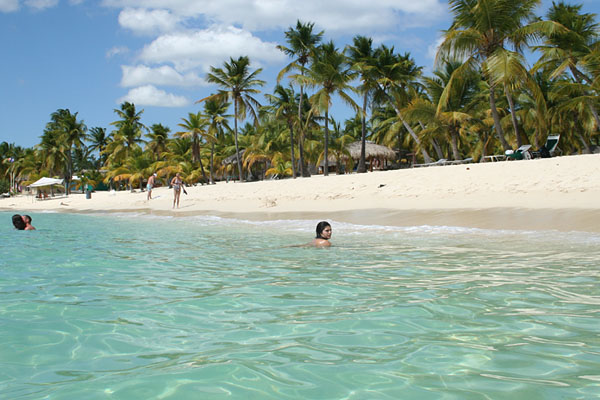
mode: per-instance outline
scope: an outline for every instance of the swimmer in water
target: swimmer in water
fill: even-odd
[[[330,247],[332,243],[328,242],[331,237],[332,233],[331,225],[326,221],[322,221],[317,224],[316,229],[316,235],[315,239],[311,243],[311,245],[317,247]]]

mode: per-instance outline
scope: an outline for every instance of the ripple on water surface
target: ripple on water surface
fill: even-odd
[[[2,255],[0,262],[0,356],[4,365],[0,373],[0,392],[12,399],[114,398],[118,399],[255,398],[266,399],[413,398],[424,399],[545,398],[589,398],[600,392],[600,341],[598,334],[600,236],[580,233],[491,231],[443,227],[398,228],[334,223],[334,247],[326,250],[291,246],[309,241],[316,221],[253,222],[205,217],[172,218],[154,216],[35,214],[37,232],[19,232],[1,227]]]

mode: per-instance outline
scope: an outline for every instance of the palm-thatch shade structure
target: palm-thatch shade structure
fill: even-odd
[[[380,168],[384,167],[386,161],[397,159],[397,154],[388,147],[374,143],[370,141],[366,141],[365,146],[365,158],[371,171],[374,168]],[[361,141],[356,141],[345,146],[345,149],[352,160],[357,161],[360,159],[361,151]],[[328,157],[328,163],[331,170],[336,168],[336,155],[330,153]],[[341,157],[340,161],[346,163],[348,156],[344,154]],[[324,168],[324,160],[323,159],[318,167]]]
[[[374,158],[386,160],[395,160],[397,156],[395,152],[389,148],[385,146],[374,143],[370,141],[366,141],[365,150],[365,159],[372,159]],[[347,145],[346,148],[350,154],[351,158],[355,160],[359,160],[361,153],[361,141],[357,141]]]

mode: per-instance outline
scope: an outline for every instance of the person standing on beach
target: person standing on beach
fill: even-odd
[[[153,185],[154,187],[155,179],[157,175],[158,174],[154,173],[148,178],[147,187],[148,194],[147,195],[147,200],[153,199],[152,198],[152,194],[151,196]]]
[[[329,241],[332,235],[332,231],[331,226],[327,221],[322,221],[317,224],[316,231],[316,237],[311,244],[316,247],[329,247],[332,245]]]
[[[24,224],[25,222],[25,226],[24,230],[36,230],[36,228],[35,227],[31,225],[32,218],[28,215],[24,215],[22,217]]]
[[[181,178],[180,173],[177,173],[175,177],[171,180],[171,184],[174,190],[174,194],[173,207],[174,209],[176,204],[178,209],[179,207],[179,201],[182,188],[183,182]]]

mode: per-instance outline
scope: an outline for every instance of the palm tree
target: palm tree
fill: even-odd
[[[211,146],[210,165],[210,180],[211,184],[214,184],[214,166],[215,144],[217,142],[224,137],[224,129],[230,130],[227,119],[232,116],[226,114],[230,104],[226,101],[222,99],[212,99],[204,102],[204,113],[209,121],[208,133],[207,138],[210,142]]]
[[[104,182],[107,183],[111,181],[120,181],[127,180],[131,191],[133,187],[134,182],[139,182],[139,188],[142,189],[144,177],[149,176],[153,171],[152,164],[153,162],[151,153],[147,152],[143,152],[139,147],[133,150],[122,165],[110,170],[105,177]]]
[[[556,22],[566,29],[546,35],[543,44],[534,48],[542,51],[542,55],[533,69],[543,69],[551,71],[551,78],[557,78],[568,69],[577,83],[581,84],[585,82],[589,85],[593,85],[598,75],[598,64],[597,59],[599,54],[598,43],[598,34],[599,24],[595,22],[595,14],[581,13],[582,5],[568,5],[561,1],[552,5],[547,14],[548,20]],[[600,118],[597,111],[597,106],[588,100],[588,106],[593,115],[597,125],[600,126]]]
[[[365,158],[366,138],[366,116],[367,108],[370,98],[376,89],[378,76],[375,61],[375,52],[372,46],[372,39],[360,35],[353,38],[353,45],[347,47],[348,56],[353,68],[360,76],[361,84],[358,89],[363,97],[361,120],[361,154],[357,170],[358,173],[367,173]]]
[[[457,61],[446,61],[439,70],[434,71],[434,77],[425,77],[423,80],[428,94],[428,98],[418,98],[412,101],[406,112],[407,119],[427,121],[426,128],[419,133],[423,136],[433,136],[440,135],[447,138],[454,160],[461,160],[459,145],[460,136],[466,136],[468,132],[467,124],[472,118],[473,106],[478,92],[479,74],[473,72],[466,74],[455,80],[447,102],[442,102],[442,97],[446,87],[449,83],[455,70],[460,68],[461,63]]]
[[[94,127],[89,130],[89,134],[88,139],[91,143],[88,149],[91,151],[98,151],[99,155],[99,164],[102,165],[106,162],[106,154],[103,154],[104,150],[108,144],[109,140],[106,134],[106,128],[98,127]]]
[[[108,163],[118,163],[127,158],[131,152],[135,150],[143,140],[141,139],[143,130],[148,130],[141,122],[141,116],[143,110],[137,112],[134,103],[124,102],[119,109],[113,109],[121,119],[111,123],[111,125],[116,126],[117,130],[111,134],[112,140],[107,146],[104,151],[108,155],[107,160]]]
[[[377,84],[377,90],[374,95],[378,103],[383,103],[386,99],[396,112],[396,116],[414,141],[417,147],[421,152],[425,163],[431,162],[431,158],[425,147],[414,130],[408,123],[405,118],[402,110],[410,101],[419,89],[417,81],[421,74],[421,68],[416,66],[415,62],[408,53],[401,55],[394,53],[394,48],[381,45],[376,51],[376,64],[377,74],[379,78]]]
[[[159,123],[157,124],[153,124],[150,128],[150,132],[145,135],[149,140],[146,145],[147,149],[154,153],[156,161],[161,158],[161,154],[165,152],[167,148],[167,144],[169,139],[168,136],[170,132],[170,128],[166,127]]]
[[[187,137],[191,138],[192,144],[192,163],[199,163],[203,178],[205,182],[208,182],[200,155],[200,142],[208,134],[209,120],[200,112],[196,113],[189,113],[187,119],[183,118],[181,119],[185,122],[177,125],[184,129],[184,131],[177,132],[176,135],[180,137]]]
[[[295,165],[294,142],[294,123],[296,116],[295,112],[296,106],[296,99],[294,94],[293,87],[285,88],[280,85],[276,85],[273,95],[269,94],[265,95],[271,104],[277,118],[283,119],[287,125],[289,132],[292,177],[295,179],[297,175]]]
[[[50,150],[61,157],[65,160],[63,172],[63,176],[65,181],[65,191],[68,195],[73,174],[73,151],[75,148],[80,149],[85,146],[84,141],[87,136],[86,134],[87,128],[83,122],[77,120],[77,112],[72,114],[69,109],[60,109],[51,114],[51,120],[46,127],[45,134],[52,137],[52,144],[55,148]],[[46,146],[50,143],[46,141]]]
[[[495,129],[498,138],[505,150],[512,148],[505,139],[496,103],[495,92],[497,84],[494,80],[488,65],[490,58],[511,46],[517,51],[527,44],[527,40],[543,32],[553,32],[557,25],[546,21],[531,22],[535,19],[534,10],[539,4],[541,0],[449,0],[451,10],[454,15],[454,20],[451,26],[445,33],[445,38],[438,51],[437,60],[452,58],[465,60],[462,67],[455,71],[455,75],[462,75],[465,70],[472,69],[479,65],[489,85],[489,101]]]
[[[287,43],[288,47],[280,45],[276,47],[287,55],[293,58],[293,61],[281,70],[278,76],[278,83],[284,75],[292,70],[300,70],[300,76],[299,83],[300,91],[298,105],[299,137],[298,143],[301,174],[304,177],[310,176],[304,162],[304,136],[302,115],[304,96],[304,84],[303,80],[305,73],[306,64],[309,62],[310,58],[314,56],[317,45],[321,40],[324,32],[313,33],[314,23],[303,23],[298,20],[295,28],[289,28],[285,33]]]
[[[356,110],[360,109],[351,97],[348,92],[354,90],[349,83],[356,77],[356,73],[352,71],[347,59],[344,55],[336,49],[333,41],[320,46],[315,59],[308,73],[309,81],[312,85],[320,88],[310,99],[313,109],[318,112],[324,112],[325,122],[324,155],[324,175],[328,177],[328,148],[329,134],[328,130],[329,114],[329,110],[332,103],[332,98],[334,94],[339,96],[342,100]]]
[[[250,73],[250,59],[246,56],[242,56],[235,60],[230,57],[230,61],[224,63],[224,69],[220,68],[210,67],[211,72],[207,76],[207,81],[219,85],[222,89],[215,95],[199,100],[199,102],[210,99],[220,98],[231,100],[234,105],[234,133],[236,149],[236,157],[238,166],[239,180],[243,181],[242,170],[242,165],[239,155],[238,132],[238,122],[244,119],[248,110],[250,112],[255,123],[257,122],[256,108],[260,107],[260,103],[250,95],[261,92],[255,86],[263,86],[266,82],[256,78],[258,74],[262,71],[262,67]]]

